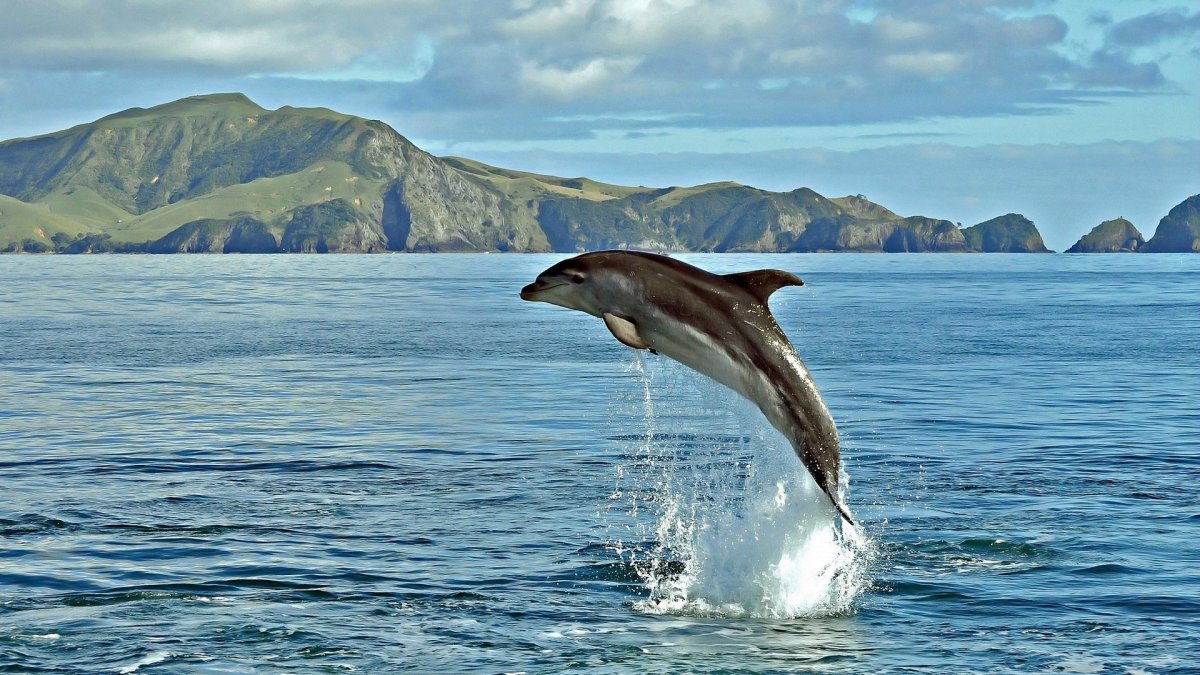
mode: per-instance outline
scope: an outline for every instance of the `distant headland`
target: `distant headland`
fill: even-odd
[[[777,193],[730,182],[684,187],[632,187],[504,169],[463,158],[430,156],[385,124],[320,108],[263,108],[240,93],[190,97],[147,109],[134,108],[52,134],[0,142],[0,252],[157,253],[387,252],[574,252],[608,248],[727,252],[1049,252],[1033,222],[1015,212],[964,228],[949,221],[918,216],[902,217],[861,195],[827,198],[807,188]],[[1101,223],[1069,252],[1200,252],[1200,194],[1171,209],[1149,242],[1123,218]]]

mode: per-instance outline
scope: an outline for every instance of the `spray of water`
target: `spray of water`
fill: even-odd
[[[638,384],[637,395],[618,404],[620,419],[641,419],[644,431],[620,438],[622,455],[609,511],[609,544],[639,575],[648,594],[635,605],[641,612],[767,617],[773,618],[844,613],[852,609],[854,598],[868,585],[866,570],[872,547],[860,530],[838,521],[828,500],[810,478],[786,443],[753,408],[707,380],[663,359],[650,364],[639,354],[629,373]],[[701,427],[725,426],[724,432],[691,435],[668,433],[667,427],[680,427],[673,410],[657,414],[655,395],[661,400],[680,401],[703,409],[692,418]]]

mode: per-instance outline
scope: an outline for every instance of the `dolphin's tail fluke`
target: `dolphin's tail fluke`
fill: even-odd
[[[831,495],[829,496],[836,510],[845,521],[851,525],[855,525],[856,524],[854,520],[851,516],[847,508]]]

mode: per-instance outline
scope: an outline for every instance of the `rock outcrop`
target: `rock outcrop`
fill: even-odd
[[[1149,253],[1194,252],[1200,252],[1200,194],[1190,197],[1174,207],[1159,223],[1154,235],[1140,250]]]
[[[971,250],[983,252],[1028,253],[1044,253],[1053,252],[1046,248],[1041,236],[1033,222],[1019,214],[1009,213],[963,229],[963,236]]]
[[[1065,252],[1070,253],[1097,253],[1136,252],[1142,249],[1146,242],[1141,233],[1131,222],[1123,218],[1118,218],[1102,222],[1098,225]]]
[[[145,251],[151,253],[271,253],[280,251],[279,242],[264,223],[248,216],[227,220],[205,219],[189,222],[159,239],[145,245]]]

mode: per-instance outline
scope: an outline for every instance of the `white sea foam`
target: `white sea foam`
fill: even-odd
[[[156,665],[165,661],[172,657],[171,653],[163,651],[151,653],[134,663],[123,667],[119,669],[118,674],[125,675],[135,673],[143,667]]]
[[[640,407],[646,433],[628,441],[614,497],[628,517],[623,531],[610,527],[613,548],[640,574],[648,594],[636,607],[650,613],[782,617],[849,612],[855,597],[866,585],[870,543],[857,528],[839,522],[826,496],[818,489],[783,438],[778,436],[755,409],[700,376],[680,376],[673,365],[649,366],[640,357],[631,370],[641,381],[640,401],[628,401],[625,411],[613,411],[626,419]],[[702,406],[733,412],[731,423],[745,431],[692,438],[680,435],[688,429],[667,429],[655,410],[670,405],[696,405],[688,396],[699,393]]]

